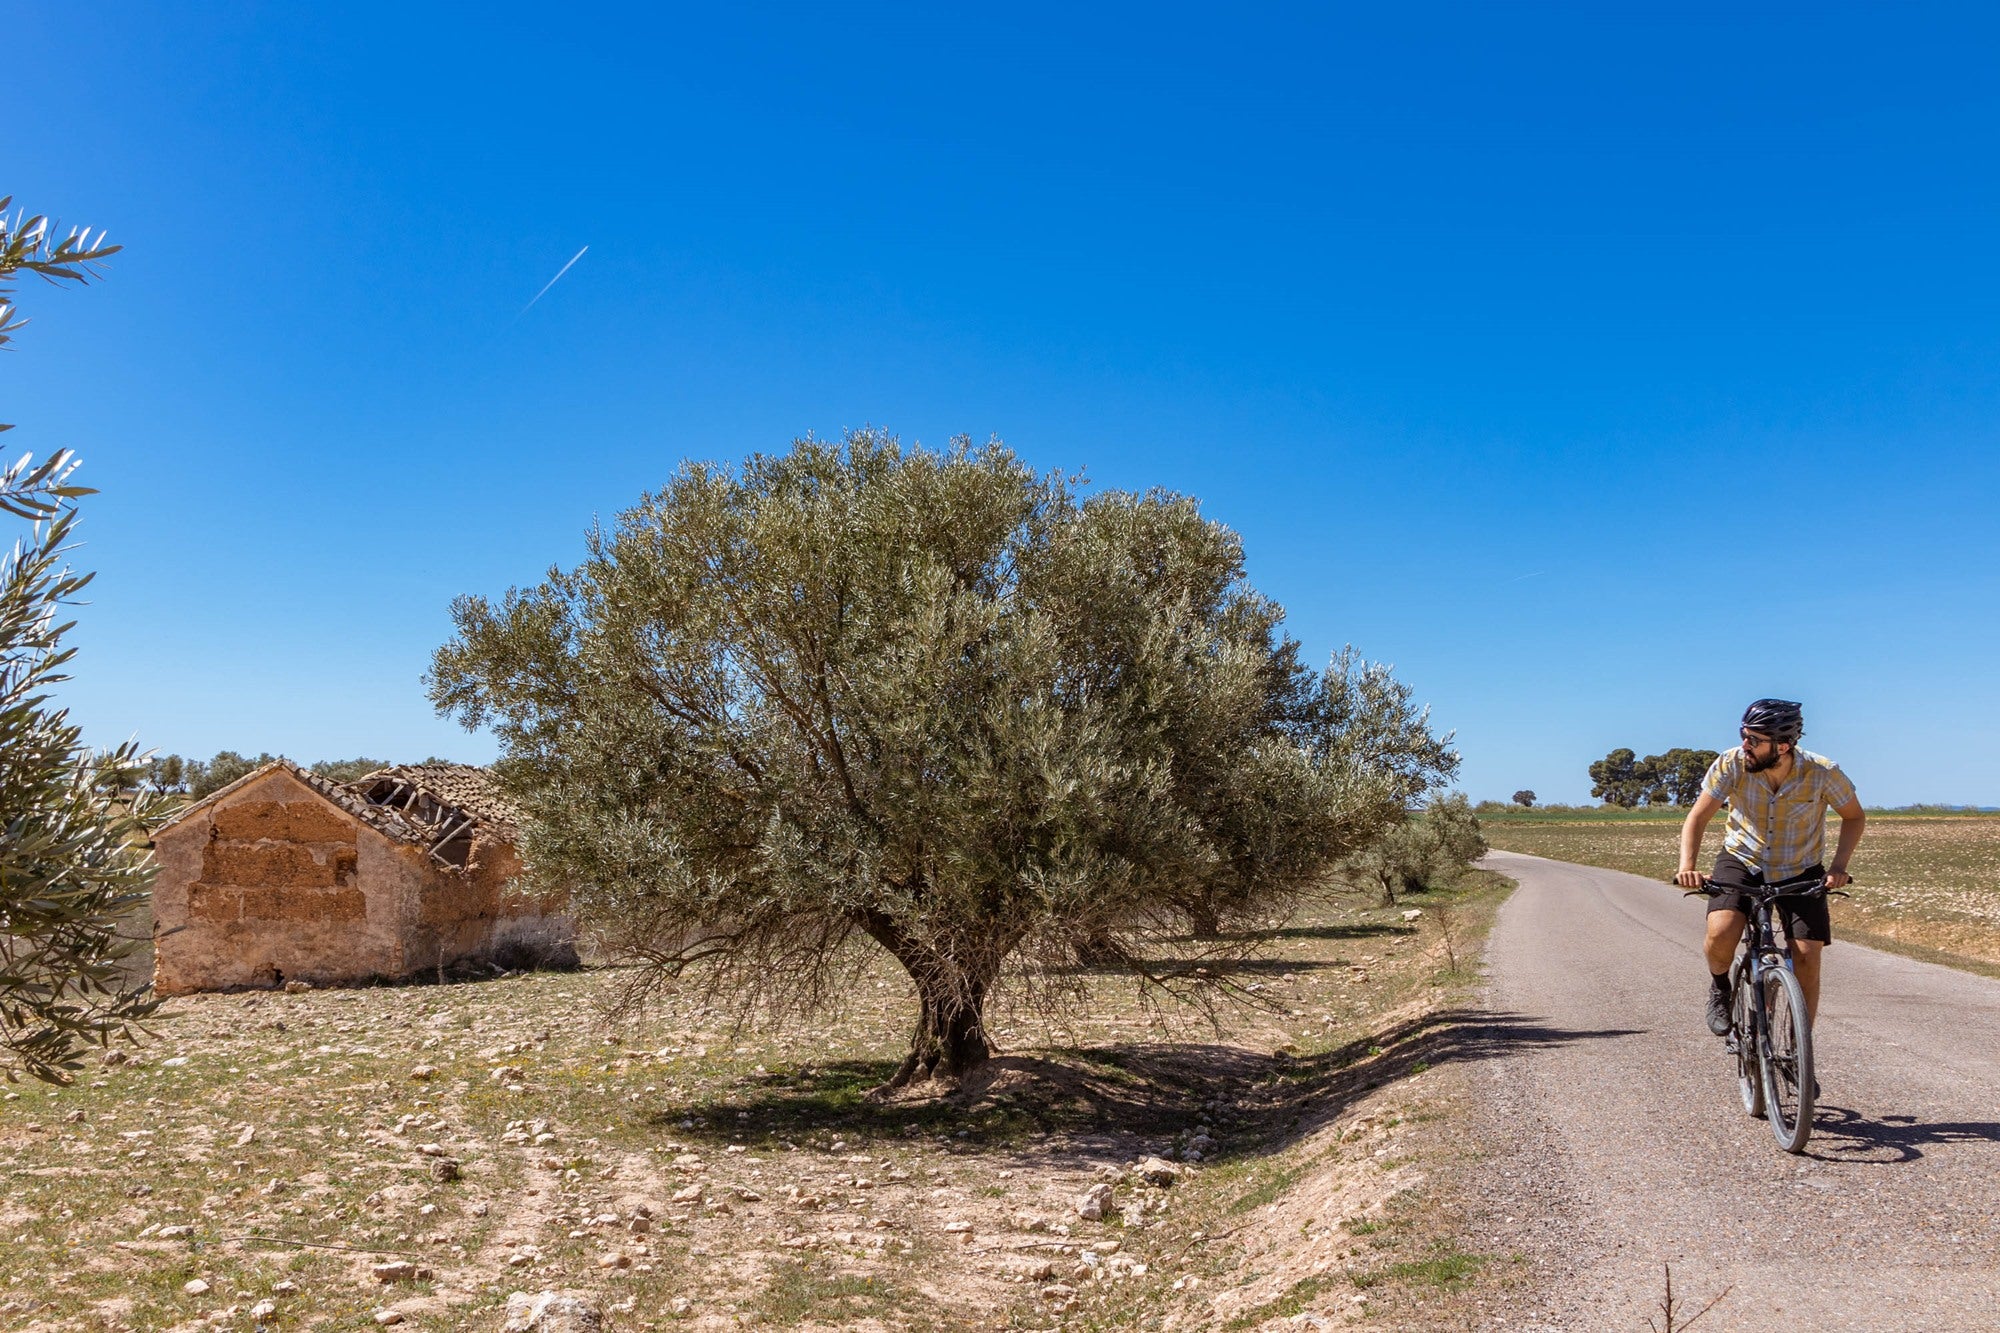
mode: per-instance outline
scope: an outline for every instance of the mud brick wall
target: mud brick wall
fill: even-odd
[[[570,947],[573,930],[565,899],[544,899],[513,891],[511,884],[522,868],[513,846],[483,837],[476,842],[466,872],[435,876],[424,886],[409,936],[413,970],[460,958],[493,958],[518,963],[523,957],[554,958]]]
[[[365,886],[363,864],[392,851],[389,839],[345,813],[281,770],[264,776],[161,834],[155,843],[160,869],[155,888],[156,987],[163,993],[304,980],[318,983],[395,974],[399,967],[397,904]]]
[[[521,867],[511,844],[482,835],[465,870],[444,867],[422,847],[390,837],[280,768],[265,773],[160,832],[154,841],[160,869],[154,890],[155,986],[162,994],[307,981],[323,985],[408,977],[469,959],[506,962],[558,960],[570,946],[572,928],[563,904],[512,892],[509,884]]]

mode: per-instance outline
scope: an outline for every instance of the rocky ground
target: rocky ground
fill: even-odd
[[[379,1323],[438,1329],[528,1327],[535,1295],[567,1292],[605,1328],[1055,1328],[1472,1327],[1511,1260],[1464,1248],[1453,1198],[1474,1157],[1457,1130],[1464,1097],[1452,1071],[1470,974],[1452,969],[1475,945],[1500,890],[1485,881],[1390,910],[1338,899],[1269,938],[1269,957],[1238,970],[1258,1008],[1225,1011],[1220,1029],[1145,1010],[1113,978],[1092,979],[1086,1011],[1065,1028],[1003,1008],[993,1017],[1003,1053],[971,1087],[874,1105],[863,1095],[892,1071],[913,1005],[896,975],[873,973],[836,1019],[746,1024],[687,995],[628,1022],[604,1017],[618,971],[516,976],[480,983],[176,999],[136,1053],[114,1050],[67,1090],[21,1085],[0,1101],[0,1323],[11,1329],[337,1328]],[[535,1327],[559,1327],[562,1306],[545,1303]]]

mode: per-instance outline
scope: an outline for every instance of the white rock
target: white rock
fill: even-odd
[[[393,1308],[384,1308],[376,1311],[373,1316],[373,1321],[379,1325],[394,1325],[404,1322],[404,1315],[399,1311]]]
[[[418,1270],[416,1264],[403,1260],[396,1260],[372,1265],[370,1270],[376,1282],[383,1284],[389,1284],[416,1280]]]
[[[190,1296],[200,1296],[205,1294],[211,1289],[209,1283],[199,1277],[190,1280],[184,1284],[182,1289],[184,1293]]]
[[[1401,913],[1402,919],[1406,921],[1413,921],[1421,917],[1423,913],[1421,909],[1408,909]]]
[[[1181,1177],[1183,1168],[1158,1156],[1148,1156],[1137,1163],[1134,1169],[1136,1174],[1148,1183],[1158,1186],[1171,1186]]]
[[[258,1302],[253,1306],[250,1312],[252,1319],[262,1322],[269,1319],[276,1313],[277,1305],[275,1301],[267,1299]]]
[[[501,1333],[601,1333],[603,1323],[601,1315],[588,1301],[574,1295],[545,1291],[533,1296],[518,1292],[509,1295],[506,1310],[506,1322],[502,1325]]]
[[[1075,1208],[1079,1217],[1088,1221],[1099,1221],[1111,1206],[1113,1198],[1113,1190],[1111,1185],[1104,1183],[1098,1183],[1076,1201]]]

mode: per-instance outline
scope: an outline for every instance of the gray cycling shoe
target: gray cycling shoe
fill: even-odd
[[[1717,989],[1711,984],[1708,996],[1706,1014],[1707,1026],[1713,1035],[1724,1036],[1730,1031],[1729,997],[1726,991]]]

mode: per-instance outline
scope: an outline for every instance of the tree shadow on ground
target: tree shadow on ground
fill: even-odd
[[[1913,1116],[1893,1115],[1871,1117],[1847,1108],[1822,1104],[1815,1112],[1812,1138],[1806,1155],[1829,1162],[1862,1165],[1900,1164],[1919,1160],[1925,1156],[1924,1149],[1947,1145],[1985,1142],[2000,1143],[2000,1122],[1924,1122]]]
[[[1375,1088],[1430,1067],[1500,1057],[1512,1052],[1631,1035],[1637,1028],[1573,1029],[1551,1026],[1517,1014],[1448,1009],[1391,1026],[1318,1055],[1294,1058],[1218,1043],[1152,1042],[1051,1050],[1041,1055],[997,1055],[962,1087],[947,1093],[917,1091],[875,1103],[868,1095],[897,1069],[895,1060],[843,1060],[762,1074],[718,1097],[657,1107],[647,1118],[651,1127],[683,1138],[754,1145],[803,1140],[855,1148],[928,1134],[971,1150],[1012,1149],[1027,1155],[1066,1152],[1065,1143],[1081,1138],[1116,1141],[1125,1153],[1160,1152],[1199,1121],[1216,1130],[1220,1144],[1208,1161],[1268,1154],[1334,1116]]]
[[[1270,939],[1345,940],[1389,936],[1410,936],[1418,933],[1414,926],[1362,922],[1361,924],[1297,926],[1281,927],[1265,933]]]
[[[1182,959],[1144,959],[1140,962],[1152,975],[1183,978],[1202,976],[1225,976],[1235,974],[1275,976],[1347,968],[1350,964],[1343,960],[1292,960],[1254,957],[1240,958],[1219,957],[1197,961]]]

